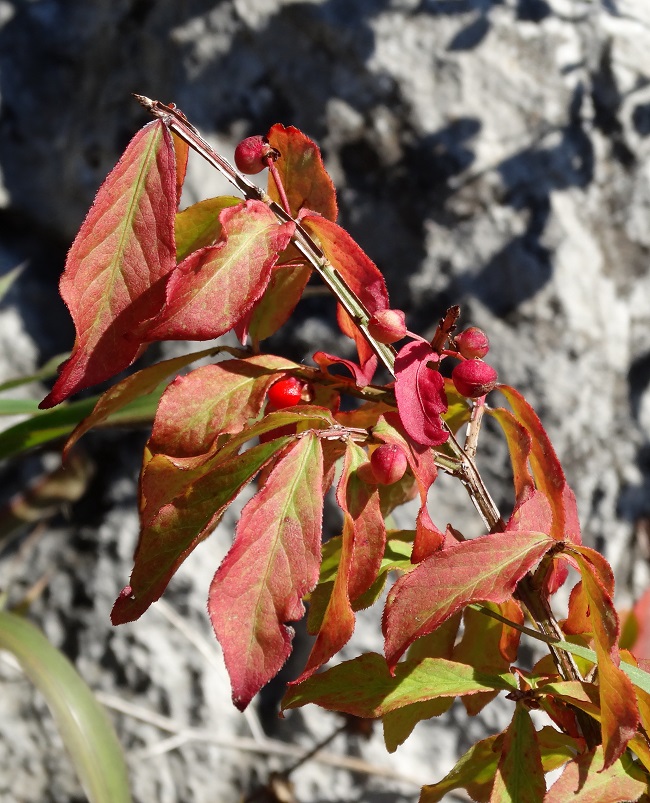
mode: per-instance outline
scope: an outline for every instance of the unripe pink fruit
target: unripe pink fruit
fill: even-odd
[[[403,476],[406,470],[408,463],[406,455],[404,451],[400,446],[393,444],[381,444],[371,455],[370,461],[373,474],[376,483],[384,485],[389,485],[399,481]]]
[[[275,160],[279,155],[261,135],[251,136],[243,140],[237,145],[234,156],[237,169],[244,174],[256,174],[262,171],[267,165],[266,160],[270,157]]]
[[[368,325],[368,330],[371,336],[382,344],[389,344],[400,340],[406,336],[406,328],[404,311],[391,309],[378,310],[370,319]]]
[[[459,334],[455,339],[458,350],[462,356],[468,359],[477,358],[482,358],[489,352],[489,340],[486,334],[478,327],[469,327]]]
[[[478,398],[490,392],[497,383],[497,372],[491,366],[479,359],[471,359],[463,361],[456,365],[452,372],[452,379],[457,391],[466,398]]]

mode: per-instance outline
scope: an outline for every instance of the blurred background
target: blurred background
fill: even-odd
[[[229,160],[237,142],[278,122],[299,127],[318,142],[339,193],[340,221],[385,273],[393,305],[406,311],[409,328],[427,335],[450,303],[462,306],[462,323],[481,326],[491,338],[490,362],[533,403],[547,428],[577,496],[585,540],[606,554],[616,570],[620,602],[627,605],[649,582],[650,544],[650,5],[644,0],[175,0],[0,0],[0,272],[26,265],[0,306],[0,381],[31,371],[72,346],[74,330],[56,289],[66,252],[98,188],[132,136],[149,118],[130,93],[175,103]],[[84,445],[83,494],[48,524],[0,553],[0,584],[17,601],[40,582],[30,614],[72,659],[90,684],[132,706],[113,715],[130,760],[134,800],[180,803],[240,800],[288,760],[242,748],[241,739],[254,739],[262,722],[269,734],[308,747],[339,726],[336,716],[308,709],[275,721],[276,692],[247,719],[233,710],[223,665],[204,610],[209,582],[230,541],[234,513],[186,564],[163,599],[139,622],[112,630],[108,616],[114,598],[127,580],[137,536],[136,484],[143,432],[92,434]],[[504,727],[508,708],[490,710],[470,721],[456,705],[446,716],[418,726],[412,739],[387,759],[379,729],[367,743],[342,733],[328,749],[404,775],[403,781],[309,762],[293,775],[300,803],[415,801],[418,783],[439,779],[476,738]],[[20,675],[0,663],[0,800],[50,803],[84,800],[40,698]],[[350,348],[336,331],[332,301],[314,294],[268,347],[305,360],[317,349],[342,352]],[[431,494],[431,512],[437,524],[481,531],[462,491],[442,482]],[[484,434],[482,467],[494,498],[506,510],[511,503],[506,447],[489,430]],[[209,167],[191,158],[183,205],[227,190]],[[39,455],[0,469],[5,499],[57,459]],[[377,614],[358,628],[348,654],[380,647]],[[207,729],[215,738],[165,740],[175,729]],[[165,716],[168,730],[148,718],[147,712]]]

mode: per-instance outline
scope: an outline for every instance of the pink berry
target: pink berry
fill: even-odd
[[[302,396],[305,387],[305,383],[294,377],[289,376],[275,382],[269,389],[267,394],[269,402],[274,408],[279,409],[294,406],[303,401]]]
[[[469,327],[459,334],[455,339],[456,344],[461,355],[467,359],[478,358],[482,358],[489,352],[489,340],[486,334],[478,327]]]
[[[406,332],[405,316],[403,311],[392,309],[378,310],[371,318],[368,324],[368,331],[373,338],[383,344],[389,344],[405,338]]]
[[[403,449],[399,446],[395,444],[383,444],[373,451],[370,460],[373,475],[376,483],[384,485],[390,485],[400,480],[403,476],[407,468],[408,462],[407,457]]]
[[[497,372],[491,366],[479,359],[469,359],[461,362],[455,366],[452,372],[452,379],[456,389],[461,395],[467,398],[477,398],[490,392],[497,383]]]
[[[277,151],[271,147],[264,137],[257,135],[243,139],[236,147],[234,156],[236,165],[239,171],[245,174],[256,174],[262,171],[267,165],[266,161],[269,157],[275,160],[279,155]]]

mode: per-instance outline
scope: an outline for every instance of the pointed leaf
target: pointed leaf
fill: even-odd
[[[621,759],[606,767],[604,759],[603,749],[600,745],[593,751],[581,755],[567,764],[561,776],[551,787],[544,798],[544,803],[566,803],[570,800],[574,803],[627,803],[638,800],[648,789],[648,777],[639,766],[634,763],[628,754],[624,754]]]
[[[114,625],[136,620],[161,596],[175,572],[197,545],[212,531],[231,502],[256,473],[286,445],[290,438],[282,438],[250,448],[242,454],[225,461],[215,460],[193,471],[181,471],[169,463],[164,456],[158,455],[148,465],[147,479],[150,485],[157,481],[164,485],[163,493],[172,499],[144,521],[134,559],[134,566],[129,583],[117,599],[110,616]]]
[[[262,294],[269,281],[271,269],[277,260],[279,253],[287,247],[296,225],[291,222],[279,224],[267,205],[259,201],[247,201],[239,206],[224,209],[221,213],[222,235],[218,243],[191,253],[174,271],[167,284],[165,305],[161,313],[144,327],[141,336],[148,340],[177,339],[201,340],[215,338],[225,333],[243,318]]]
[[[426,658],[421,661],[405,661],[397,665],[394,676],[390,673],[383,657],[375,653],[368,653],[312,676],[302,683],[289,689],[282,702],[283,710],[299,707],[308,703],[315,703],[324,708],[367,718],[376,718],[404,706],[441,697],[451,697],[495,689],[511,691],[516,688],[516,681],[510,673],[494,674],[476,672],[473,667],[439,658]]]
[[[361,388],[365,387],[371,382],[377,367],[378,362],[376,355],[370,356],[362,367],[353,361],[332,355],[322,351],[318,351],[313,354],[314,361],[326,374],[329,366],[337,364],[345,366],[351,373],[355,380],[355,384]]]
[[[636,629],[634,639],[630,647],[632,653],[638,661],[650,659],[650,588],[637,600],[631,614],[636,625]]]
[[[519,499],[527,489],[534,489],[534,482],[528,465],[532,448],[532,438],[528,431],[517,419],[514,415],[504,408],[487,408],[486,412],[498,421],[502,428],[505,435],[512,464],[515,494],[515,500]]]
[[[546,790],[544,775],[537,735],[528,710],[522,704],[518,703],[512,720],[504,735],[500,758],[489,803],[542,803]]]
[[[346,445],[346,454],[336,497],[344,515],[343,532],[340,547],[340,557],[329,600],[321,622],[318,634],[303,672],[294,683],[300,683],[310,676],[342,648],[352,636],[355,624],[352,601],[368,590],[378,575],[386,541],[385,525],[381,513],[376,486],[368,486],[359,475],[359,470],[369,464],[365,451],[349,440]]]
[[[391,670],[414,639],[431,632],[454,613],[470,603],[480,601],[502,602],[512,594],[518,581],[530,570],[553,545],[554,541],[544,534],[505,532],[481,537],[442,549],[416,566],[414,570],[397,581],[388,596],[383,619],[383,630],[385,638],[385,653]]]
[[[91,429],[107,419],[110,415],[123,408],[131,402],[140,397],[151,393],[170,375],[177,372],[191,363],[205,357],[214,355],[220,351],[219,346],[203,351],[184,355],[157,363],[133,374],[115,385],[101,395],[94,407],[92,413],[81,421],[74,430],[67,442],[64,451],[64,458],[76,442]]]
[[[54,406],[73,393],[109,378],[130,365],[139,353],[141,344],[132,334],[140,322],[158,313],[164,302],[164,279],[175,266],[174,217],[176,210],[175,156],[170,134],[162,122],[154,121],[146,126],[132,139],[120,160],[100,188],[93,204],[69,252],[60,285],[61,295],[69,309],[75,325],[76,339],[71,356],[62,367],[54,388],[41,404],[42,408]]]
[[[263,487],[246,505],[237,526],[234,544],[216,573],[210,589],[208,609],[216,635],[222,647],[232,686],[234,703],[242,711],[253,697],[281,668],[291,651],[292,631],[284,623],[300,619],[305,611],[301,598],[315,586],[319,574],[323,495],[323,457],[319,437],[308,432],[285,450]]]
[[[438,363],[439,357],[427,342],[416,340],[408,343],[400,350],[395,360],[395,392],[399,414],[405,430],[413,440],[426,446],[437,446],[447,441],[449,435],[442,422],[441,416],[447,409],[447,402],[444,390],[444,381],[442,375],[429,365]]]
[[[257,417],[265,401],[267,390],[284,370],[297,367],[295,363],[272,355],[262,355],[243,359],[232,359],[199,368],[184,376],[180,376],[171,383],[161,398],[150,439],[147,446],[151,454],[162,453],[176,457],[200,456],[208,452],[219,435],[241,431],[251,419]]]
[[[497,389],[506,397],[518,422],[527,430],[531,437],[531,445],[530,462],[536,487],[546,496],[553,510],[553,528],[551,535],[558,540],[565,540],[577,544],[581,543],[580,528],[574,494],[568,485],[560,463],[548,436],[535,412],[519,392],[506,385],[497,385]]]
[[[220,196],[214,198],[204,199],[177,213],[175,219],[175,233],[176,239],[177,261],[182,262],[190,253],[213,244],[220,238],[222,231],[222,225],[220,219],[220,214],[224,209],[241,204],[241,199],[234,196]]]
[[[314,142],[293,126],[286,127],[277,123],[269,130],[267,137],[269,144],[281,154],[275,163],[288,199],[292,216],[296,218],[302,209],[309,209],[332,221],[336,220],[338,211],[334,186],[324,167],[319,148]],[[268,193],[273,200],[280,204],[280,198],[273,178],[269,174]]]
[[[366,310],[371,315],[380,310],[388,309],[390,305],[385,280],[378,268],[346,231],[336,224],[316,215],[305,215],[301,221],[310,234],[314,235],[328,260],[341,275],[348,286],[361,302]],[[374,354],[369,344],[346,312],[339,304],[337,315],[340,328],[348,336],[355,340],[362,368]]]

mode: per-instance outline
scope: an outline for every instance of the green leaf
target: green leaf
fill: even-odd
[[[593,751],[581,755],[567,764],[560,778],[552,785],[544,799],[544,803],[611,803],[627,803],[638,800],[647,791],[650,779],[640,766],[634,762],[628,753],[623,754],[620,759],[606,768],[603,749],[600,745]]]
[[[22,263],[0,276],[0,301],[2,301],[9,290],[22,273],[26,266],[26,263]]]
[[[537,735],[528,710],[522,703],[517,703],[512,721],[505,732],[500,757],[490,798],[490,803],[542,803],[546,789],[543,769]]]
[[[510,673],[497,674],[476,672],[471,666],[439,658],[426,658],[420,661],[401,661],[395,668],[395,677],[391,675],[383,655],[368,653],[340,664],[322,673],[314,675],[302,683],[291,688],[284,697],[282,704],[283,710],[299,707],[308,703],[315,703],[327,709],[367,718],[376,718],[404,706],[441,697],[451,697],[496,689],[511,691],[516,688],[516,681]]]
[[[0,384],[0,392],[34,382],[46,380],[56,376],[58,368],[70,355],[69,353],[64,353],[53,357],[49,360],[39,369],[34,373],[8,380]]]
[[[26,675],[44,696],[56,723],[63,742],[71,757],[84,790],[91,803],[129,803],[131,798],[123,752],[108,716],[91,691],[64,655],[50,644],[42,632],[25,619],[7,612],[0,612],[0,649],[9,651],[16,657]]]
[[[175,228],[177,261],[180,262],[191,253],[199,249],[213,244],[221,235],[222,227],[219,216],[223,209],[240,204],[242,199],[232,196],[221,196],[214,198],[204,199],[177,213],[175,219]]]

